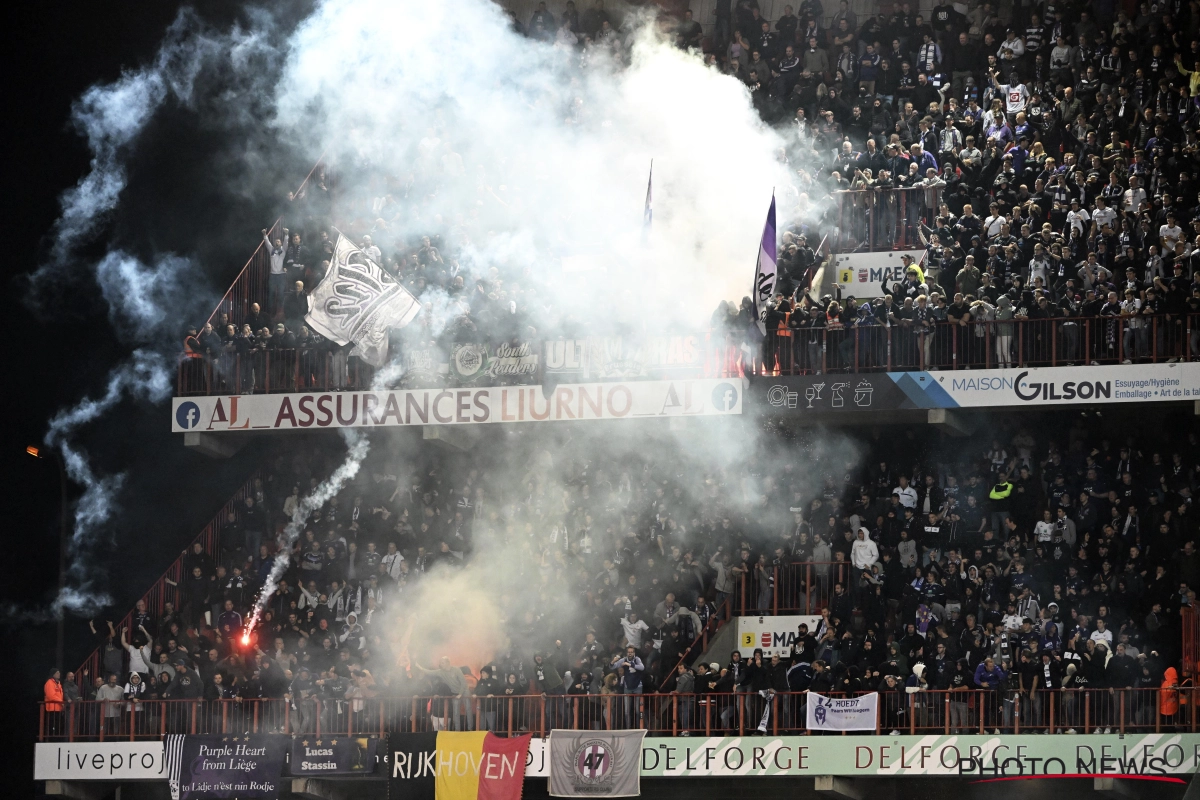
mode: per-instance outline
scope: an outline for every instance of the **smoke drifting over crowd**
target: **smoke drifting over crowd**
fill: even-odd
[[[89,548],[102,541],[119,504],[121,476],[96,475],[78,438],[88,425],[126,396],[161,402],[170,392],[181,317],[190,314],[198,325],[233,273],[207,284],[193,254],[158,251],[161,244],[127,250],[116,233],[137,223],[128,210],[154,201],[129,188],[128,173],[151,143],[146,141],[156,116],[194,113],[200,118],[214,170],[225,178],[227,199],[275,195],[299,176],[279,173],[283,166],[311,162],[321,153],[346,197],[361,197],[356,213],[373,230],[408,239],[436,229],[456,238],[468,282],[496,268],[522,271],[538,289],[536,325],[559,330],[575,320],[633,330],[705,326],[716,303],[747,294],[764,214],[774,187],[780,196],[783,219],[795,205],[780,135],[760,123],[742,83],[711,70],[664,40],[653,19],[630,20],[620,35],[631,43],[627,64],[598,47],[581,54],[513,34],[501,8],[486,0],[447,0],[431,4],[328,0],[299,23],[268,10],[248,10],[239,25],[219,31],[188,10],[181,14],[153,59],[79,98],[72,119],[92,151],[91,171],[64,195],[48,258],[29,283],[29,301],[47,313],[67,287],[98,285],[113,326],[135,354],[115,370],[100,400],[87,399],[54,417],[46,441],[64,452],[71,478],[86,489],[76,508],[70,585],[55,607],[88,614],[109,600],[103,582],[87,569]],[[481,618],[500,613],[504,593],[515,589],[468,571],[422,586],[417,602],[447,592],[466,598]],[[365,436],[350,438],[344,466],[298,509],[284,537],[294,542],[308,516],[354,476],[370,448]],[[756,439],[688,431],[679,438],[698,462],[746,460]],[[431,291],[422,298],[435,336],[458,312],[462,301]],[[405,183],[414,212],[385,219],[388,175]],[[654,158],[654,229],[644,237],[641,213],[649,162]],[[478,564],[504,565],[519,542],[481,544]],[[252,243],[261,222],[237,220],[215,234]],[[627,446],[642,449],[644,441],[630,436]],[[381,371],[395,381],[400,369]]]

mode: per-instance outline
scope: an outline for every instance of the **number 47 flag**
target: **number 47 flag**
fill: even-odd
[[[559,797],[629,797],[640,796],[640,765],[642,740],[646,732],[641,730],[603,732],[595,731],[573,731],[556,729],[551,731],[548,748],[550,764],[549,779],[549,795]]]

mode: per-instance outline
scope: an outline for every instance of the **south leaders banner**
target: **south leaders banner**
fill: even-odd
[[[404,390],[365,392],[323,392],[270,395],[183,397],[172,400],[172,431],[176,433],[319,429],[324,428],[486,424],[500,422],[531,422],[639,419],[741,415],[745,390],[743,378],[558,385],[549,389],[542,386]]]
[[[748,390],[751,405],[768,412],[807,413],[1003,407],[1033,407],[1144,402],[1194,401],[1200,398],[1200,363],[1062,367],[864,373],[748,378]]]
[[[833,698],[809,691],[806,698],[807,716],[807,728],[811,731],[874,731],[877,726],[877,715],[878,693],[872,693],[852,698]]]
[[[288,764],[290,776],[345,776],[373,774],[376,769],[378,738],[366,736],[301,736],[292,739]]]
[[[290,739],[287,735],[250,734],[245,736],[167,735],[165,743],[165,761],[171,800],[187,800],[205,798],[277,798],[281,790],[281,777]]]
[[[640,769],[639,758],[645,730],[603,732],[556,730],[551,731],[548,750],[550,764],[548,794],[559,797],[628,797],[640,795]]]

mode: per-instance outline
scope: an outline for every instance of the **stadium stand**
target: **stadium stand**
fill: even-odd
[[[1036,418],[954,442],[915,430],[862,443],[863,455],[759,451],[752,462],[678,469],[668,441],[653,460],[593,437],[573,455],[542,459],[533,433],[511,434],[529,449],[517,484],[512,461],[426,451],[402,473],[372,459],[352,487],[310,520],[251,649],[236,640],[272,550],[270,532],[330,466],[311,444],[263,472],[262,521],[247,526],[244,513],[173,566],[141,621],[96,628],[106,647],[92,662],[94,682],[48,681],[41,738],[155,738],[164,732],[327,731],[644,727],[663,734],[802,730],[804,692],[882,692],[879,731],[1197,731],[1195,691],[1180,681],[1197,669],[1197,518],[1191,510],[1200,447],[1153,419],[1118,429],[1079,415]],[[1194,360],[1200,347],[1200,215],[1197,152],[1200,10],[1184,3],[1018,5],[1006,21],[989,5],[936,4],[928,19],[899,7],[858,19],[844,1],[830,18],[811,0],[765,21],[755,0],[716,2],[715,24],[678,21],[678,44],[745,84],[764,121],[785,128],[798,191],[835,200],[780,226],[783,288],[761,337],[747,303],[723,303],[713,316],[714,375]],[[468,216],[413,238],[391,233],[400,219],[422,219],[422,198],[458,168],[450,135],[433,130],[412,173],[341,191],[320,164],[296,195],[296,230],[273,227],[214,317],[187,337],[179,394],[363,388],[371,382],[349,354],[308,332],[297,310],[322,275],[332,231],[342,230],[423,301],[433,290],[451,300],[436,336],[429,315],[396,334],[400,353],[431,341],[445,348],[464,329],[499,340],[559,335],[563,319],[531,332],[537,276],[522,273],[467,276],[461,245],[477,232]],[[431,571],[462,569],[488,541],[505,541],[524,555],[509,580],[541,588],[513,613],[520,636],[472,666],[422,663],[370,628],[380,610],[398,609]],[[813,282],[826,228],[838,253],[924,247],[925,257],[877,299],[833,298]],[[724,619],[749,612],[820,615],[781,659],[704,663],[699,657]],[[578,49],[626,47],[618,20],[591,9],[577,16],[539,11],[521,31]],[[586,627],[559,628],[549,588],[589,610]],[[179,594],[167,610],[163,585]]]
[[[1119,434],[1077,415],[1063,426],[1006,424],[966,441],[921,434],[818,451],[805,439],[769,443],[723,463],[683,469],[690,455],[670,436],[625,440],[581,429],[556,441],[532,426],[463,452],[429,446],[402,458],[385,445],[367,460],[358,479],[309,520],[291,552],[285,579],[248,646],[241,643],[243,624],[274,556],[270,532],[289,517],[304,491],[337,465],[326,440],[298,438],[236,497],[170,572],[166,587],[119,624],[94,623],[103,642],[92,684],[68,680],[66,714],[45,711],[42,738],[153,738],[165,732],[430,730],[448,726],[543,731],[549,727],[643,727],[659,732],[755,731],[768,704],[768,731],[802,730],[804,691],[883,693],[880,730],[1196,730],[1191,687],[1162,689],[1182,663],[1195,667],[1196,521],[1190,507],[1198,445],[1135,423]],[[509,639],[492,645],[448,596],[444,625],[463,630],[478,646],[459,655],[468,668],[424,661],[425,646],[395,635],[425,581],[468,569],[478,557],[493,566],[492,588],[509,622]],[[819,614],[778,659],[707,663],[699,658],[717,627],[732,614]],[[1183,704],[1161,704],[1178,690]]]

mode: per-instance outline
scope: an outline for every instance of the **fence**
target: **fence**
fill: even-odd
[[[733,613],[740,616],[766,614],[774,615],[817,614],[831,605],[835,595],[835,584],[840,583],[847,593],[853,591],[852,579],[861,574],[862,570],[855,570],[849,561],[832,562],[800,562],[779,566],[769,566],[761,575],[751,566],[748,571],[738,577],[737,591],[731,601]]]
[[[840,327],[795,328],[782,332],[770,332],[761,353],[755,354],[747,369],[751,374],[788,375],[821,372],[856,372],[1047,366],[1106,365],[1138,362],[1161,363],[1193,359],[1200,349],[1200,319],[1193,315],[1171,318],[1156,316],[1134,322],[1122,317],[1085,317],[956,323],[936,322],[925,333],[910,323]]]
[[[270,254],[265,244],[262,239],[206,321],[219,330],[224,322],[235,324],[239,330],[254,303],[259,303],[265,313],[269,297]],[[293,194],[293,199],[301,199],[311,178],[322,165],[320,158]],[[284,221],[282,215],[268,229],[268,237],[272,241],[283,236]],[[310,280],[305,280],[306,289],[311,291],[312,287]],[[315,270],[318,265],[314,264],[310,266]]]
[[[156,739],[170,733],[209,734],[284,733],[324,735],[378,734],[446,730],[490,730],[502,734],[532,732],[541,738],[551,729],[596,730],[644,729],[654,735],[744,735],[763,728],[771,735],[806,734],[806,692],[741,692],[696,694],[519,695],[496,697],[349,697],[345,699],[154,700],[135,702],[76,701],[57,713],[40,704],[39,741],[86,741]],[[1089,732],[1134,733],[1197,732],[1197,688],[1178,689],[1178,710],[1171,714],[1160,713],[1160,688],[1068,689],[1027,692],[985,689],[933,690],[908,693],[900,688],[880,693],[874,729],[875,734],[1058,733]]]
[[[375,372],[374,368],[342,349],[332,351],[323,344],[309,348],[257,349],[244,353],[229,352],[213,357],[200,355],[181,359],[177,369],[177,396],[281,393],[301,391],[370,390]],[[741,377],[743,352],[730,336],[698,336],[703,342],[704,354],[698,366],[688,369],[689,377]],[[685,377],[683,369],[673,373],[673,377]],[[536,383],[541,377],[535,374],[527,381]]]
[[[228,525],[228,515],[232,510],[240,522],[245,496],[253,495],[255,481],[261,477],[257,470],[246,482],[222,507],[199,534],[189,543],[185,552],[190,551],[196,543],[200,543],[205,553],[212,554],[220,552],[222,529]],[[146,611],[156,618],[162,615],[165,602],[172,602],[176,610],[181,609],[180,589],[167,581],[179,584],[183,581],[183,558],[181,554],[167,569],[141,598],[146,605]],[[100,673],[101,659],[101,648],[97,648],[86,658],[77,671],[77,681],[81,687]],[[132,628],[132,610],[113,626],[119,634],[123,627]],[[264,541],[271,541],[269,537],[264,536]]]
[[[836,227],[829,242],[833,252],[844,253],[918,248],[923,246],[919,230],[921,223],[931,227],[941,200],[942,186],[877,189],[854,189],[833,192],[832,196],[838,203]]]

